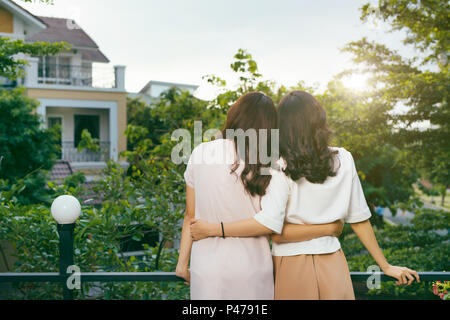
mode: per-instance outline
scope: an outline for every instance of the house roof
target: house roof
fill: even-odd
[[[29,40],[35,41],[56,42],[65,41],[73,45],[73,46],[82,47],[98,48],[97,44],[72,20],[64,18],[38,17],[48,25],[46,29],[29,38]]]
[[[103,62],[107,63],[110,61],[109,60],[100,50],[96,49],[78,49],[78,52],[81,53],[82,57],[83,60],[95,62]]]
[[[43,21],[38,17],[32,14],[28,11],[14,2],[10,0],[0,0],[0,4],[3,4],[3,6],[7,7],[12,11],[18,14],[28,21],[29,22],[41,28],[45,28],[46,26],[45,22]]]
[[[42,41],[51,43],[64,41],[72,45],[72,47],[77,49],[82,54],[83,59],[96,62],[109,62],[108,58],[99,50],[98,46],[86,32],[78,26],[74,20],[63,18],[39,17],[47,26],[47,28],[26,39],[29,41]]]
[[[198,85],[188,84],[178,83],[172,82],[158,81],[154,80],[150,80],[139,92],[140,93],[144,93],[148,90],[151,85],[159,85],[171,87],[175,87],[184,88],[186,87],[191,88],[194,90],[195,90],[199,87]]]

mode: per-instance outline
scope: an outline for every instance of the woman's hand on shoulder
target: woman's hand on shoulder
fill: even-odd
[[[203,220],[192,220],[190,226],[190,231],[192,239],[195,241],[201,240],[206,238],[211,237],[217,236],[216,232],[217,226],[217,224],[210,223]]]

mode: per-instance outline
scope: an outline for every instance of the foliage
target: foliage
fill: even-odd
[[[158,199],[150,192],[140,189],[136,183],[131,181],[117,164],[110,163],[106,171],[107,176],[98,187],[105,200],[100,208],[84,205],[75,230],[74,249],[75,264],[83,271],[172,271],[175,267],[178,253],[172,249],[144,246],[144,257],[125,257],[122,249],[123,239],[130,237],[138,240],[143,237],[146,231],[138,226],[145,225],[155,228],[168,238],[173,239],[177,231],[170,219],[172,216],[175,224],[179,221],[181,209],[170,205],[170,190],[163,191]],[[6,194],[0,194],[0,239],[11,240],[18,259],[12,271],[19,272],[56,272],[58,267],[58,236],[55,222],[51,216],[49,208],[43,205],[22,205]],[[103,297],[107,299],[140,299],[187,298],[188,290],[183,283],[111,283],[102,286]],[[61,299],[62,291],[59,284],[36,283],[31,285],[27,284],[18,284],[14,298],[39,299]],[[81,184],[84,180],[81,175],[76,175],[62,185],[48,184],[56,194],[71,194],[79,198],[85,192]],[[82,290],[75,292],[76,298],[83,299],[90,298],[89,289],[96,285],[87,283],[82,285]],[[160,174],[155,169],[155,177]],[[155,214],[155,210],[161,210]]]
[[[42,124],[38,115],[33,112],[37,106],[37,102],[25,96],[23,89],[16,89],[12,90],[4,90],[0,91],[0,142],[0,179],[8,180],[9,184],[2,187],[3,191],[9,190],[12,185],[20,180],[24,182],[22,191],[16,194],[21,203],[38,203],[46,201],[46,191],[44,190],[46,178],[46,174],[44,170],[49,170],[52,166],[59,150],[57,133],[57,129],[49,130],[42,128]]]
[[[87,129],[83,129],[82,133],[81,134],[81,139],[77,147],[78,151],[80,152],[84,149],[85,149],[92,152],[96,152],[100,150],[99,139],[97,138],[93,138],[90,133]]]
[[[142,191],[136,191],[137,184],[124,174],[123,170],[111,162],[107,170],[105,179],[99,187],[99,191],[104,193],[105,205],[99,208],[83,205],[82,213],[75,230],[75,263],[84,271],[174,271],[178,253],[172,249],[144,246],[145,254],[141,257],[124,257],[121,247],[121,239],[131,236],[141,238],[145,234],[136,226],[144,224],[157,228],[169,239],[179,232],[176,222],[181,218],[182,206],[182,193],[174,201],[180,204],[177,209],[167,205],[173,200],[166,191],[161,191],[165,198],[154,199],[152,194],[148,200],[142,200]],[[449,251],[448,243],[450,236],[436,231],[448,228],[450,221],[450,212],[421,208],[414,208],[416,214],[411,226],[387,226],[376,230],[376,236],[389,262],[408,266],[419,271],[444,271],[449,269],[448,257]],[[14,272],[57,272],[58,235],[48,207],[40,205],[24,206],[0,194],[0,239],[12,239],[19,260],[14,267]],[[118,283],[102,283],[103,299],[188,299],[189,290],[183,283]],[[383,282],[380,290],[374,289],[362,294],[362,298],[393,298],[430,299],[434,297],[431,286],[427,283],[415,283],[408,287],[397,287],[391,282]],[[368,266],[376,264],[353,233],[345,232],[341,241],[351,271],[366,271]],[[62,293],[58,284],[39,284],[20,284],[15,298],[42,299],[60,299]],[[72,194],[78,197],[85,191],[80,187],[83,177],[76,177],[58,187],[51,185],[57,194]],[[90,291],[96,284],[83,283],[82,290],[76,292],[76,298],[83,299],[91,298]],[[170,212],[178,211],[179,215],[170,220]],[[169,216],[166,221],[160,220],[164,212]],[[155,267],[157,258],[160,263]],[[161,171],[155,167],[155,172]]]
[[[51,168],[56,157],[59,152],[56,142],[58,141],[57,128],[50,130],[43,129],[38,115],[33,114],[38,102],[26,97],[23,88],[9,91],[0,91],[0,149],[0,178],[3,182],[0,187],[0,192],[7,192],[12,190],[14,186],[21,185],[20,190],[14,190],[13,194],[22,203],[41,203],[48,200],[48,194],[44,188],[47,177],[45,171]],[[18,58],[22,55],[39,56],[54,55],[61,51],[69,49],[69,45],[63,42],[59,43],[36,42],[28,43],[22,40],[12,40],[6,37],[0,37],[0,76],[13,80],[25,76],[24,67],[28,63],[26,59]],[[52,4],[52,0],[39,0],[44,3]],[[23,0],[28,3],[33,0]]]
[[[157,115],[152,115],[151,110],[152,106],[148,106],[138,98],[127,98],[127,122],[132,128],[129,127],[126,134],[127,136],[127,148],[130,152],[137,147],[135,143],[140,139],[143,138],[147,139],[152,145],[159,143],[159,137],[163,134],[167,132],[167,129]],[[139,133],[130,130],[140,130]]]
[[[0,76],[2,76],[13,80],[25,76],[23,67],[28,64],[27,59],[19,59],[15,58],[15,55],[20,54],[28,54],[32,56],[47,55],[54,55],[63,50],[69,50],[69,45],[63,42],[59,43],[36,42],[30,43],[25,42],[22,40],[11,40],[6,37],[0,37]]]
[[[450,186],[450,150],[437,150],[433,153],[433,157],[424,157],[423,163],[425,167],[430,169],[426,171],[424,175],[429,178],[434,184],[433,189],[437,191],[441,197],[441,206],[443,207],[445,204],[445,199],[447,190]]]
[[[380,0],[375,8],[367,4],[361,8],[361,20],[381,19],[391,26],[391,31],[406,30],[403,43],[416,49],[417,54],[409,58],[403,57],[397,52],[383,45],[363,39],[349,43],[343,50],[352,53],[354,62],[371,75],[371,83],[376,90],[373,94],[382,103],[393,108],[396,104],[409,108],[405,113],[391,113],[391,117],[385,119],[396,125],[396,134],[392,137],[408,154],[409,162],[417,167],[425,178],[429,178],[434,183],[441,185],[441,190],[446,190],[450,185],[448,161],[450,154],[449,135],[450,113],[449,102],[450,82],[448,70],[448,53],[450,49],[449,25],[448,20],[450,6],[448,2],[436,0],[422,1],[392,0]],[[431,124],[421,129],[416,125],[425,122]],[[446,192],[441,192],[444,198]]]
[[[438,0],[428,0],[424,1],[416,0],[379,0],[377,10],[372,10],[370,4],[365,4],[361,9],[362,12],[361,19],[366,21],[368,17],[375,15],[379,18],[389,22],[393,31],[398,30],[402,30],[406,31],[406,36],[403,43],[413,45],[417,49],[428,54],[428,57],[436,57],[436,53],[438,53],[442,50],[446,51],[450,45],[448,31],[449,26],[448,19],[448,15],[450,8],[449,2]]]
[[[286,92],[286,88],[282,86],[276,90],[276,84],[272,81],[264,80],[259,72],[257,64],[250,53],[243,49],[238,49],[230,66],[237,78],[237,83],[234,89],[228,88],[225,80],[215,75],[207,75],[203,77],[207,82],[218,87],[221,91],[216,98],[209,103],[211,107],[221,110],[224,115],[228,109],[239,97],[248,92],[255,91],[263,92],[273,98],[275,102],[281,99],[282,94]]]

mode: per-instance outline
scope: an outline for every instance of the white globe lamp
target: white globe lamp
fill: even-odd
[[[71,224],[75,222],[80,215],[81,210],[81,206],[79,201],[74,197],[70,195],[61,195],[56,198],[53,202],[51,206],[51,213],[54,219],[60,224]]]

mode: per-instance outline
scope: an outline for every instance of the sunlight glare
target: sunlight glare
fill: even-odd
[[[342,78],[342,84],[347,88],[359,91],[367,91],[369,88],[368,80],[370,77],[370,75],[362,73],[355,73],[346,76]]]

